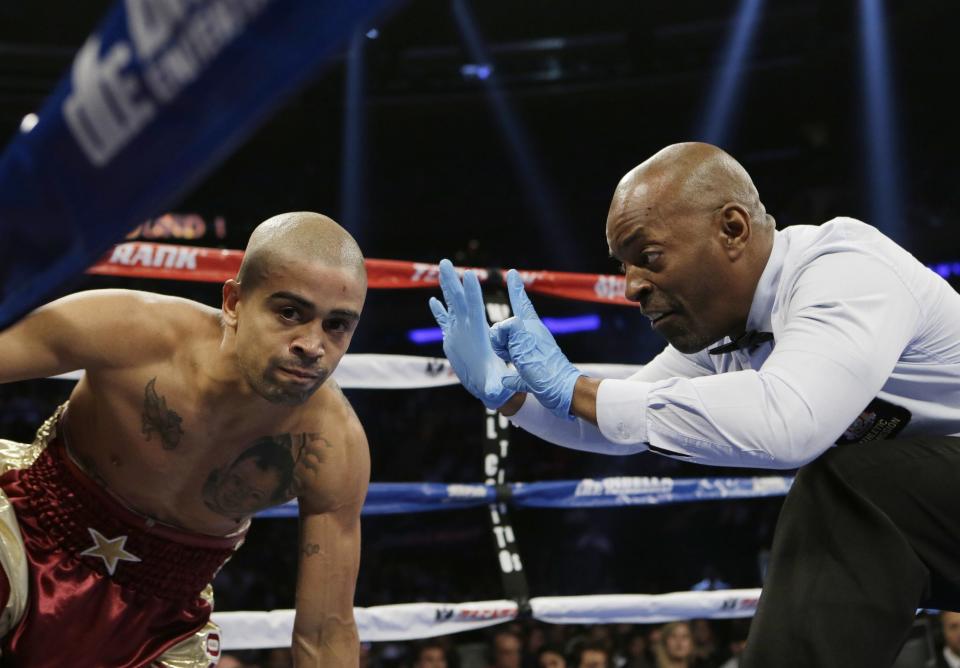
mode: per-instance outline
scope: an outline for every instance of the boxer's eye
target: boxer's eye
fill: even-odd
[[[291,306],[280,307],[278,311],[281,318],[286,321],[293,322],[298,322],[302,319],[299,310]]]
[[[344,333],[350,330],[351,323],[344,319],[332,319],[325,322],[325,330],[339,333]]]

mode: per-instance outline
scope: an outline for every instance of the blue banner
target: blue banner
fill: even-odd
[[[16,136],[0,158],[0,329],[12,323],[92,264],[111,245],[144,220],[157,215],[226,156],[287,96],[306,83],[324,61],[342,50],[355,29],[369,24],[392,0],[127,0],[118,3],[76,55],[70,72],[47,99],[32,130]]]
[[[518,507],[557,508],[621,507],[644,505],[661,505],[709,500],[759,498],[787,495],[792,483],[792,477],[769,476],[761,477],[699,478],[619,477],[510,484],[511,496],[508,502]],[[479,507],[496,501],[496,487],[477,484],[408,483],[371,483],[363,512],[363,516],[424,512]],[[293,502],[263,511],[257,517],[297,517],[297,503]]]

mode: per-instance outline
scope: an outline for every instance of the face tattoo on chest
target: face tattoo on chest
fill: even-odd
[[[203,485],[202,496],[204,503],[208,509],[218,514],[238,521],[258,511],[287,501],[295,497],[305,482],[303,476],[319,476],[319,468],[326,459],[326,450],[333,446],[318,433],[298,433],[259,437],[253,444],[230,463],[211,472]]]

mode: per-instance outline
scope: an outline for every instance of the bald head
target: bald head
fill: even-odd
[[[326,267],[341,268],[354,271],[366,286],[366,273],[363,256],[358,245],[349,233],[329,217],[314,212],[290,212],[274,216],[259,224],[250,236],[237,278],[241,285],[250,289],[269,274],[271,267],[293,261],[304,261]]]
[[[754,225],[773,228],[773,218],[767,214],[749,174],[734,158],[716,146],[697,142],[688,142],[667,146],[626,174],[617,186],[611,205],[611,216],[633,205],[641,205],[661,211],[706,211],[731,203],[739,204],[748,212]]]
[[[725,336],[735,336],[744,331],[756,287],[774,244],[774,219],[767,215],[750,176],[736,160],[717,147],[701,143],[684,143],[668,146],[626,174],[616,188],[607,219],[606,234],[611,256],[621,261],[626,276],[625,297],[639,303],[657,330],[682,353],[694,353]]]

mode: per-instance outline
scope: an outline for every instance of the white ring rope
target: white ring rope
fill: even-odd
[[[756,609],[761,589],[741,589],[698,592],[679,592],[657,595],[629,594],[531,598],[530,603],[533,618],[547,623],[564,624],[660,623],[693,618],[724,619],[751,617]],[[371,642],[411,640],[434,637],[492,626],[517,618],[518,604],[510,599],[462,603],[413,603],[354,609],[361,640]],[[222,628],[222,645],[225,650],[259,649],[290,646],[294,615],[294,610],[276,610],[267,612],[215,612],[212,620]]]
[[[368,354],[349,354],[344,356],[333,376],[344,389],[415,389],[456,385],[460,382],[445,358],[402,355]],[[577,364],[578,368],[590,376],[623,379],[639,370],[642,366],[636,365],[602,364]],[[58,379],[79,380],[83,371],[73,371],[53,377]]]

